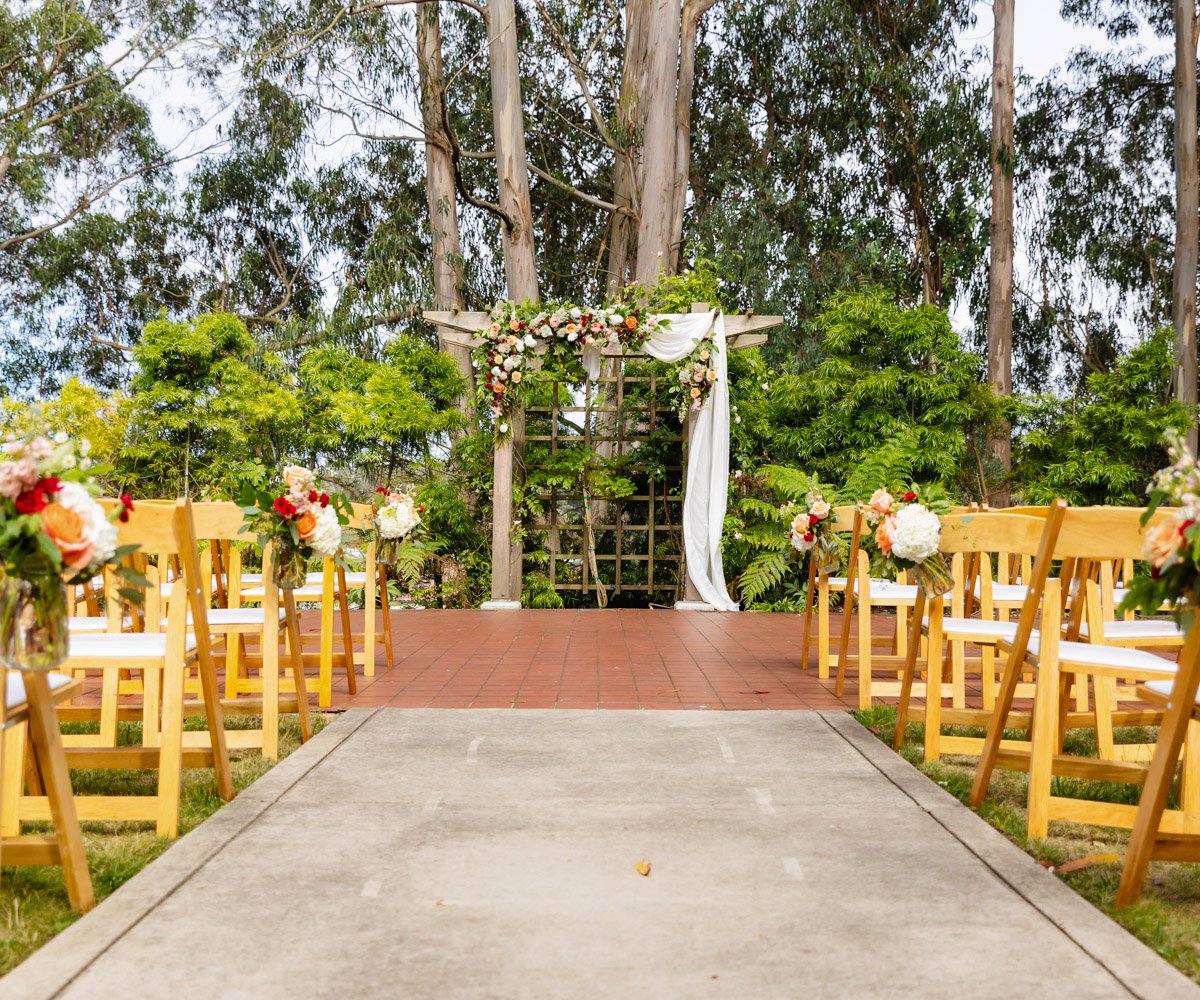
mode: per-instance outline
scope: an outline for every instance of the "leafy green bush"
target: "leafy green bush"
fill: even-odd
[[[1193,417],[1186,406],[1170,398],[1175,359],[1173,334],[1166,328],[1145,338],[1107,372],[1089,375],[1078,398],[1067,401],[1048,395],[1027,398],[1020,410],[1014,452],[1014,479],[1018,493],[1026,503],[1043,504],[1060,497],[1075,505],[1145,505],[1145,488],[1154,472],[1167,463],[1163,435],[1169,429],[1186,430]]]

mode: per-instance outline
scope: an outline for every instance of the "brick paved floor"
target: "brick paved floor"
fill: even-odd
[[[613,609],[606,610],[404,611],[392,616],[397,663],[392,671],[384,671],[381,646],[374,678],[358,677],[358,694],[348,696],[345,677],[335,675],[334,707],[466,707],[654,709],[839,709],[852,707],[853,684],[848,685],[846,701],[835,696],[833,683],[816,677],[815,637],[810,650],[811,668],[801,671],[800,659],[803,619],[798,615],[757,613],[713,614],[653,610]]]

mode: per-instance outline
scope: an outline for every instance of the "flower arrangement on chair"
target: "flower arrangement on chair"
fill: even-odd
[[[817,572],[825,576],[835,571],[840,563],[836,537],[832,529],[831,506],[820,493],[814,490],[808,493],[803,504],[790,506],[798,511],[790,524],[789,541],[794,550],[802,556],[816,549]]]
[[[254,532],[261,547],[273,541],[278,545],[273,580],[280,588],[293,589],[303,586],[306,579],[308,562],[311,558],[324,559],[338,556],[342,542],[342,528],[349,522],[350,506],[344,496],[338,493],[330,494],[321,490],[313,472],[305,467],[290,465],[283,470],[285,492],[281,494],[248,484],[243,489],[239,502],[245,517],[242,530]]]
[[[134,504],[126,494],[109,515],[95,498],[101,491],[87,441],[75,442],[62,432],[51,437],[39,435],[18,439],[14,434],[0,446],[0,661],[19,669],[53,669],[67,657],[68,645],[66,586],[89,581],[106,566],[118,566],[137,546],[119,546],[116,521],[127,521]],[[135,600],[138,592],[122,588],[122,595]],[[133,571],[122,570],[122,575],[133,581]]]
[[[876,530],[865,539],[865,546],[872,556],[872,571],[892,578],[900,571],[912,571],[917,583],[929,598],[940,596],[950,589],[953,582],[949,568],[938,552],[942,516],[950,511],[950,503],[944,493],[935,487],[918,488],[915,484],[896,497],[885,488],[877,488],[868,501],[856,505],[867,524]]]
[[[385,487],[377,487],[374,500],[376,539],[376,560],[383,565],[390,566],[395,564],[400,543],[420,526],[424,505],[416,503],[410,495],[403,491],[390,491]]]
[[[1140,575],[1132,581],[1118,611],[1138,610],[1151,615],[1166,607],[1173,611],[1178,621],[1186,628],[1191,625],[1200,592],[1200,465],[1180,434],[1173,431],[1166,436],[1171,464],[1157,472],[1148,487],[1149,505],[1141,523],[1146,524],[1159,507],[1166,505],[1179,507],[1172,516],[1160,522],[1145,535],[1144,554],[1150,568],[1149,575]]]

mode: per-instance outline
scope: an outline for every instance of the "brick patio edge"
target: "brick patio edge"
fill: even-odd
[[[57,996],[94,961],[179,888],[304,777],[314,769],[374,715],[376,710],[360,709],[345,712],[328,726],[179,840],[91,911],[76,921],[0,979],[0,994],[7,1000],[49,1000]]]

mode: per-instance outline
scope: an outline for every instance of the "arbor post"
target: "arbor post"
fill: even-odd
[[[521,542],[514,537],[514,473],[523,456],[525,416],[523,408],[517,407],[508,415],[509,434],[495,444],[493,459],[493,483],[492,566],[491,599],[480,607],[489,610],[502,610],[520,608],[523,554]]]

